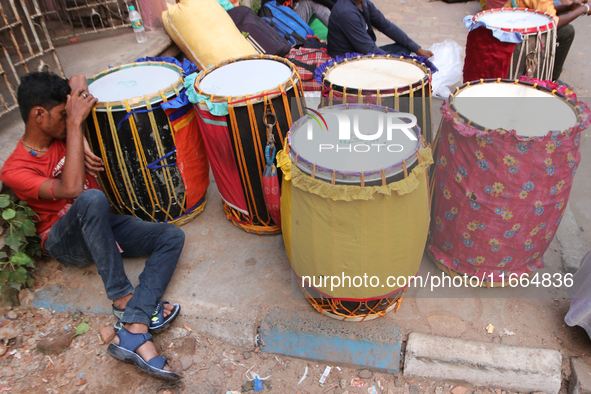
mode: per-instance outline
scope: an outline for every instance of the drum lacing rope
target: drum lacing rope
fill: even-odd
[[[120,208],[119,213],[123,214],[123,210],[124,206],[123,200],[117,188],[113,179],[108,160],[104,160],[104,166],[106,175],[112,190],[114,191],[115,196],[117,200],[117,204],[110,204],[119,208]],[[96,113],[96,105],[92,110],[92,115],[99,146],[100,151],[102,157],[107,157],[100,127]],[[101,177],[98,178],[98,179],[102,189],[105,190]]]
[[[382,102],[381,94],[380,93],[380,89],[377,89],[376,94],[376,104],[379,106],[381,106]]]
[[[336,181],[335,182],[336,175],[336,171],[337,170],[333,169],[331,183],[333,185],[335,185]]]
[[[169,128],[173,142],[173,145],[176,146],[176,135],[175,129],[170,121],[169,117],[167,116],[166,116],[169,127]],[[164,103],[168,101],[168,100],[164,94],[160,89],[158,92],[160,95]],[[177,92],[177,96],[179,94],[176,89],[177,88],[174,88],[175,92]],[[183,207],[182,207],[184,210],[184,201],[183,202]],[[187,197],[185,196],[184,200]]]
[[[174,220],[174,217],[169,213],[171,209],[171,205],[176,205],[179,201],[171,174],[168,161],[166,158],[169,153],[165,152],[165,151],[156,121],[152,109],[151,104],[146,95],[144,97],[145,105],[146,105],[155,143],[160,157],[163,162],[164,166],[162,169],[162,174],[163,174],[167,191],[172,200],[174,195],[174,199],[171,203],[170,199],[165,213],[170,217],[170,220]]]
[[[362,104],[363,103],[362,90],[360,87],[358,90],[358,104]]]
[[[421,81],[422,97],[422,108],[423,126],[423,130],[424,132],[430,134],[428,135],[427,136],[430,141],[432,136],[431,137],[430,127],[427,127],[426,110],[425,88],[425,82],[424,77]]]
[[[382,186],[386,186],[387,185],[386,180],[385,172],[383,168],[381,170],[382,182]]]
[[[409,177],[408,176],[408,171],[406,163],[407,162],[403,159],[402,161],[404,173],[405,178]]]
[[[346,102],[347,94],[347,88],[345,85],[343,88],[343,94],[342,103],[344,104],[348,103]]]
[[[298,160],[299,156],[299,153],[297,153],[295,157],[294,164],[295,165],[297,165]]]
[[[313,180],[314,178],[315,180],[316,167],[316,163],[313,163],[313,167],[311,176]]]
[[[258,215],[256,212],[256,205],[254,202],[254,198],[252,186],[247,171],[245,158],[243,154],[244,150],[243,151],[238,125],[234,108],[231,104],[232,96],[228,96],[228,109],[235,148],[235,152],[237,152],[238,164],[243,185],[246,192],[245,195],[251,216],[253,211]]]
[[[409,101],[409,111],[410,113],[414,113],[414,92],[412,84],[409,84],[409,96],[410,94]]]
[[[399,96],[398,87],[395,87],[395,104],[394,109],[397,111],[399,111]]]
[[[331,81],[330,85],[329,90],[330,88],[329,95],[329,106],[332,106],[333,104],[334,91],[333,88],[333,84]]]
[[[112,108],[110,102],[107,102],[107,115],[111,131],[114,146],[118,164],[122,171],[121,173],[126,193],[132,206],[131,209],[125,206],[129,210],[133,213],[136,209],[133,202],[137,203],[137,198],[133,190],[133,186],[129,177],[126,164],[116,129],[112,113]],[[143,209],[138,202],[138,206],[143,210]],[[146,214],[150,215],[147,211]],[[131,116],[130,119],[134,119]]]
[[[160,207],[155,189],[152,180],[151,176],[149,176],[146,170],[148,165],[137,128],[134,117],[130,115],[129,120],[130,128],[140,164],[140,168],[143,176],[152,208],[152,214],[147,214],[155,221],[154,215],[156,211],[156,206]],[[127,113],[131,113],[131,109],[127,100],[124,101]],[[156,204],[154,201],[156,198]]]
[[[262,182],[262,173],[261,163],[265,162],[264,156],[264,152],[262,150],[262,143],[261,143],[257,120],[255,115],[253,106],[249,99],[247,101],[247,108],[249,116],[250,128],[253,143],[255,151],[255,154],[259,176],[259,178]],[[256,216],[260,219],[258,211],[255,207]],[[253,200],[254,202],[254,195]],[[248,97],[248,95],[245,96]]]
[[[303,117],[304,114],[300,97],[304,97],[303,85],[296,68],[294,67],[294,71],[298,78],[299,85],[294,82],[292,77],[289,78],[289,82],[290,81],[295,93],[298,110],[299,118]],[[293,124],[290,111],[291,106],[287,104],[287,100],[284,101],[286,107],[286,111],[287,117],[289,124],[288,128]]]
[[[364,172],[361,172],[361,187],[364,187],[365,185],[364,176]]]

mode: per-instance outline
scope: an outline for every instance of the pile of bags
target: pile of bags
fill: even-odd
[[[202,69],[230,58],[237,58],[258,53],[286,57],[296,64],[305,90],[320,90],[321,86],[314,80],[313,73],[317,66],[330,59],[326,51],[326,44],[315,37],[313,29],[289,7],[277,4],[275,0],[264,3],[257,17],[249,7],[241,6],[234,6],[226,0],[182,0],[174,5],[168,4],[168,10],[163,12],[162,17],[166,31],[188,59]]]

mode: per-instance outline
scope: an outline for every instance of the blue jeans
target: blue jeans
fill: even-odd
[[[111,300],[119,299],[133,292],[133,296],[127,303],[123,319],[123,323],[140,323],[149,325],[152,315],[172,276],[183,247],[185,237],[184,232],[173,224],[151,223],[128,215],[110,215],[109,203],[105,195],[99,190],[88,190],[80,195],[65,215],[53,225],[44,246],[50,255],[59,262],[65,265],[77,267],[86,267],[94,262],[103,281],[107,296]],[[144,270],[139,277],[139,284],[135,290],[125,274],[122,256],[131,257],[151,255],[146,261]],[[118,243],[123,251],[121,254],[116,244]]]
[[[385,52],[391,54],[396,55],[405,54],[409,55],[411,53],[410,49],[396,43],[391,43],[393,44],[389,44],[378,47]]]

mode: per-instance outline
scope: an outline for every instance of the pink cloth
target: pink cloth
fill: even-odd
[[[434,173],[434,189],[433,218],[431,226],[432,242],[429,249],[443,265],[459,272],[490,280],[491,272],[495,282],[499,282],[502,275],[516,274],[529,273],[544,267],[543,256],[555,234],[567,204],[574,176],[581,156],[579,151],[581,131],[587,128],[591,120],[589,107],[581,102],[583,115],[578,125],[566,131],[553,131],[542,137],[527,138],[516,135],[515,131],[499,130],[484,132],[455,119],[445,102],[442,111],[444,118],[439,136]]]

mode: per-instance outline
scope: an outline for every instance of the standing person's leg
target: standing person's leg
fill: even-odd
[[[407,54],[408,55],[412,52],[407,48],[401,45],[396,43],[391,43],[393,44],[389,44],[381,46],[380,47],[384,52],[395,55]]]
[[[567,24],[557,29],[557,39],[558,45],[556,49],[554,68],[552,78],[553,82],[554,81],[558,80],[562,72],[564,63],[569,51],[575,36],[575,28],[571,24]]]
[[[300,0],[295,3],[293,8],[296,13],[304,22],[308,24],[313,15],[314,15],[327,27],[330,15],[330,9],[322,5],[317,3],[312,0]]]
[[[314,3],[310,0],[300,0],[294,3],[293,9],[296,13],[305,23],[309,23],[310,19],[314,13],[312,5]]]
[[[324,25],[328,27],[328,24],[331,12],[330,9],[325,6],[312,1],[312,7],[313,13]]]

